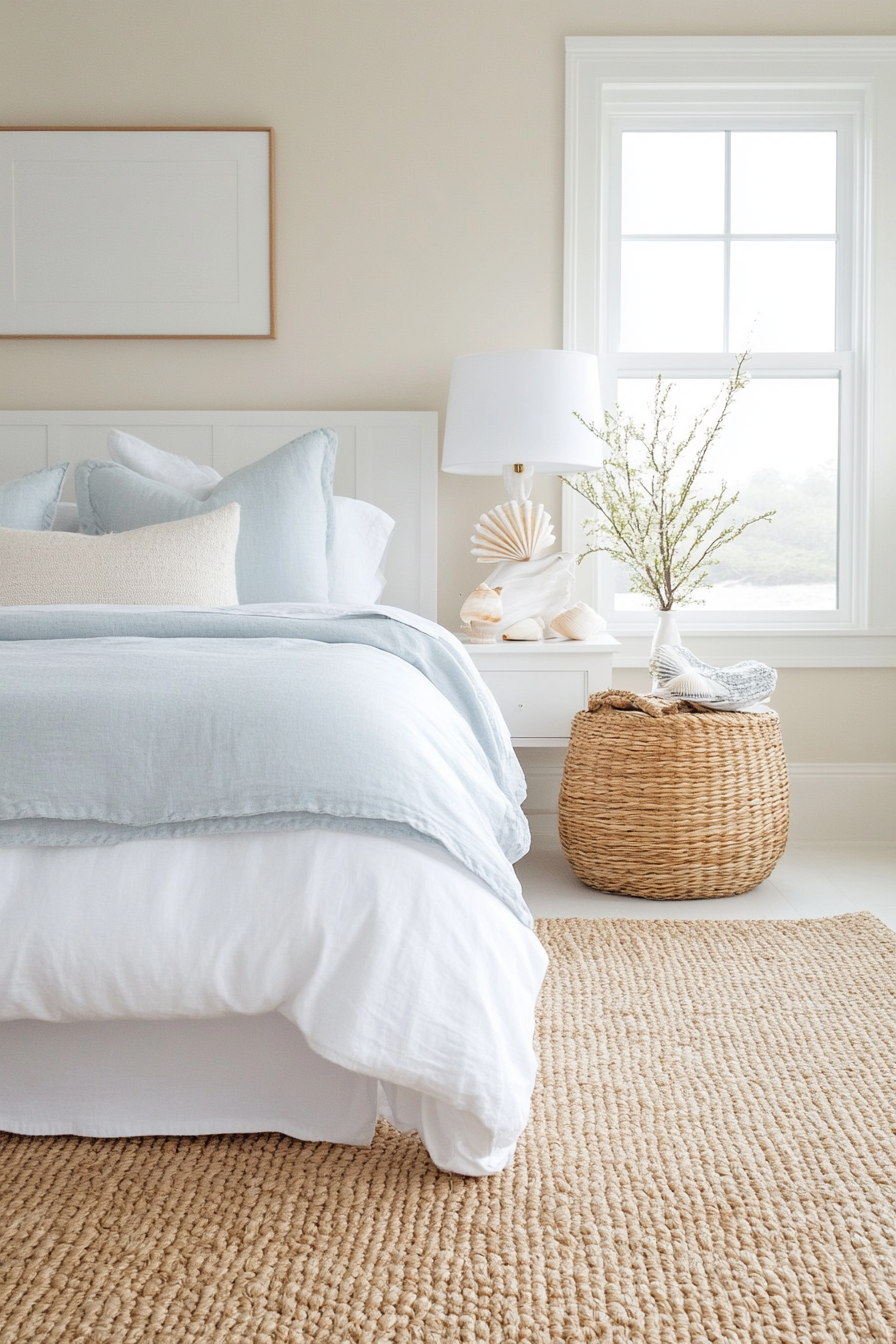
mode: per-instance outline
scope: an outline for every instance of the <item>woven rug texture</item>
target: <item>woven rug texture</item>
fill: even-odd
[[[896,1339],[896,936],[869,914],[814,921],[540,920],[536,928],[552,959],[537,1029],[541,1063],[530,1125],[507,1172],[484,1180],[438,1173],[417,1140],[381,1124],[370,1148],[296,1142],[278,1135],[122,1139],[0,1137],[0,1340],[5,1344],[412,1344],[554,1344],[892,1344]]]

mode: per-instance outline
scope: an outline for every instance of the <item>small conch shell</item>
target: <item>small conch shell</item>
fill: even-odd
[[[469,625],[472,621],[498,623],[502,619],[503,609],[500,595],[501,591],[500,587],[494,589],[483,583],[475,588],[465,601],[460,611],[460,617],[463,623]]]
[[[503,639],[509,641],[535,641],[543,639],[544,621],[539,617],[531,617],[522,619],[508,627],[503,633]]]
[[[696,701],[714,701],[725,700],[729,694],[726,688],[695,671],[687,671],[669,681],[662,687],[663,691],[676,699],[684,699]]]
[[[495,564],[507,560],[526,560],[537,557],[552,546],[555,539],[550,518],[542,504],[535,505],[529,500],[523,502],[509,501],[482,515],[474,530],[472,554],[476,556],[479,563]]]
[[[606,629],[606,622],[590,605],[580,602],[560,613],[551,621],[551,628],[557,633],[571,640],[587,641]]]
[[[467,628],[469,632],[468,636],[470,644],[493,644],[497,642],[497,636],[498,622],[492,621],[482,621],[474,619],[469,624]]]

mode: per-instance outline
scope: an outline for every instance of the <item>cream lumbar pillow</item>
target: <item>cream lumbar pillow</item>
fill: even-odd
[[[188,518],[100,536],[48,531],[25,531],[0,527],[0,602],[1,606],[86,604],[224,606],[238,604],[234,561],[239,533],[240,504],[230,502],[219,509]]]

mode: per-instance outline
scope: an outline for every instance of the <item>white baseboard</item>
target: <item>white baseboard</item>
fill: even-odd
[[[837,843],[896,843],[896,763],[788,763],[791,788],[790,840],[796,842]],[[525,762],[529,796],[524,805],[535,845],[541,848],[559,845],[557,826],[558,803],[562,766],[555,762],[543,765]]]

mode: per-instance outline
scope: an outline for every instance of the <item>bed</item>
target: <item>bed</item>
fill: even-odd
[[[319,425],[338,425],[337,489],[359,496],[358,481],[397,519],[383,603],[281,600],[230,604],[17,604],[0,610],[3,782],[0,827],[0,1127],[25,1134],[186,1134],[277,1130],[300,1139],[366,1144],[379,1116],[418,1133],[437,1166],[467,1175],[491,1174],[507,1164],[526,1121],[536,1067],[532,1047],[535,1003],[546,963],[511,865],[527,848],[522,778],[499,713],[459,642],[428,620],[434,596],[434,415],[292,415],[6,413],[0,428],[7,478],[75,452],[94,459],[99,482],[108,428],[122,426],[219,468],[248,467],[289,436]]]

